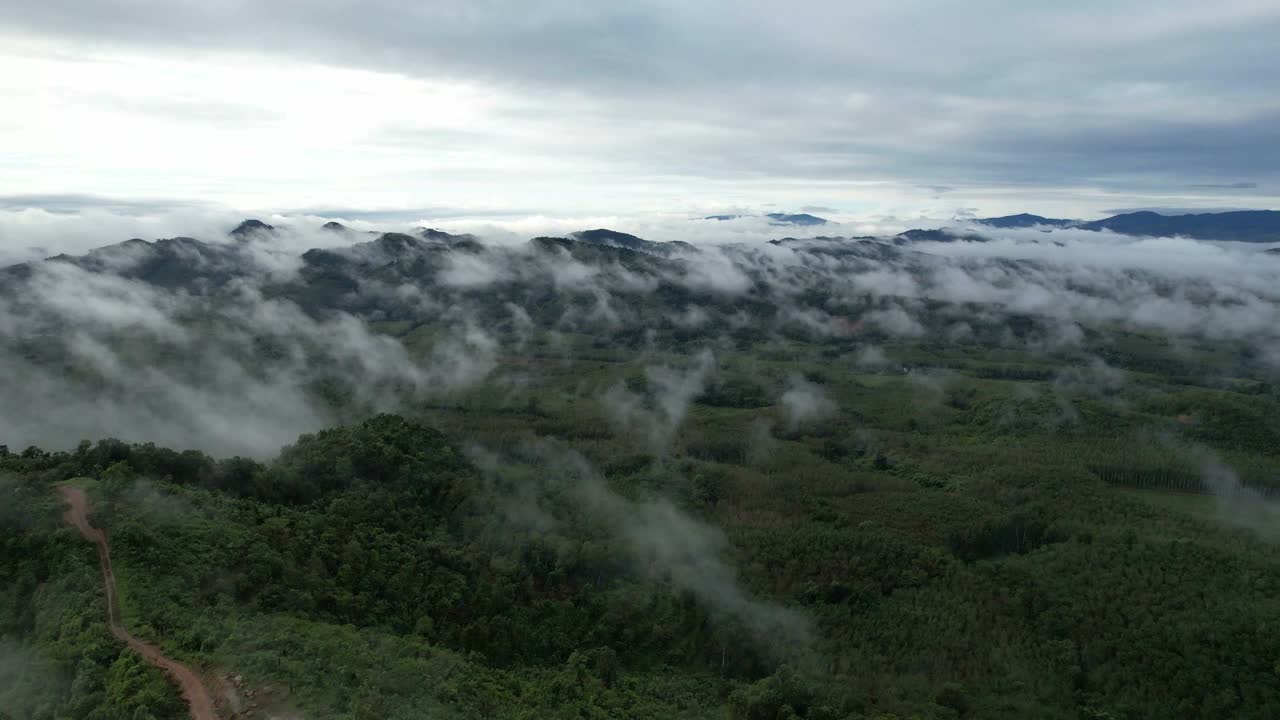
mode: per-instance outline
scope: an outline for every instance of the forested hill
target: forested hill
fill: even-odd
[[[123,625],[216,687],[227,718],[804,718],[813,720],[1280,717],[1280,562],[1276,499],[1280,486],[1280,261],[1251,246],[1174,241],[1148,246],[1028,233],[1025,243],[924,243],[828,236],[720,246],[662,243],[606,230],[506,244],[431,229],[371,234],[334,226],[301,238],[262,223],[228,238],[136,241],[8,269],[0,283],[0,360],[12,381],[0,388],[0,719],[182,717],[178,690],[109,633],[95,547],[63,522],[57,485],[71,482],[88,494],[93,524],[108,533]]]

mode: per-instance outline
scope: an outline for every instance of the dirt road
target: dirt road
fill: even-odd
[[[120,623],[115,579],[112,571],[108,541],[103,531],[92,527],[87,520],[87,498],[81,489],[69,486],[61,486],[60,493],[69,506],[63,517],[67,523],[76,526],[85,537],[96,545],[103,576],[108,609],[108,619],[111,632],[150,663],[164,670],[179,683],[183,697],[187,701],[193,720],[219,720],[210,694],[199,678],[190,668],[163,655],[158,648],[130,634]]]

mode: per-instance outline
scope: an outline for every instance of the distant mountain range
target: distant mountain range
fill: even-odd
[[[1081,224],[1080,228],[1088,230],[1108,230],[1122,234],[1152,236],[1171,236],[1176,235],[1202,239],[1248,242],[1265,242],[1280,241],[1280,211],[1235,211],[1231,212],[1167,216],[1152,212],[1138,212],[1118,215],[1102,220]]]
[[[1059,227],[1069,227],[1079,224],[1079,221],[1066,219],[1048,218],[1032,214],[1023,213],[1014,215],[980,219],[974,222],[982,225],[999,228],[1023,228],[1040,226]]]
[[[1247,242],[1280,242],[1280,211],[1256,210],[1197,214],[1167,215],[1146,211],[1120,214],[1100,220],[1090,222],[1044,217],[1027,213],[975,220],[975,224],[998,228],[1028,228],[1032,227],[1061,228],[1071,227],[1091,231],[1107,231],[1134,236],[1182,236],[1196,239]]]
[[[1092,231],[1106,231],[1135,236],[1181,236],[1195,239],[1260,243],[1280,242],[1280,211],[1252,210],[1178,215],[1166,215],[1149,211],[1125,213],[1094,221],[1046,217],[1028,213],[978,219],[969,221],[971,225],[1002,229],[1040,228],[1048,232],[1057,229],[1073,228]],[[724,221],[750,217],[765,217],[772,225],[805,227],[827,225],[829,220],[809,214],[770,213],[762,216],[731,214],[707,216],[703,219]],[[946,241],[963,240],[982,241],[981,236],[947,228],[933,229],[913,229],[896,236],[896,242]],[[625,243],[618,243],[622,247],[631,247]]]
[[[1181,236],[1195,239],[1260,243],[1280,242],[1280,211],[1231,211],[1227,212],[1171,216],[1148,212],[1125,213],[1096,221],[1085,221],[1045,217],[1028,213],[972,220],[965,226],[907,230],[892,236],[821,236],[805,238],[787,237],[769,241],[771,244],[796,248],[832,247],[835,243],[851,243],[861,241],[873,241],[901,246],[914,243],[967,241],[982,242],[990,240],[992,236],[976,231],[981,228],[1014,229],[1036,228],[1046,233],[1068,228],[1092,231],[1106,231],[1133,236]],[[1273,255],[1280,255],[1280,248],[1266,251]]]

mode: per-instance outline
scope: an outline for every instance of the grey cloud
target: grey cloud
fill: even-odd
[[[140,216],[174,212],[186,208],[211,208],[216,206],[199,202],[170,199],[113,198],[87,194],[17,194],[13,195],[0,195],[0,210],[12,211],[19,210],[40,210],[57,214],[78,214],[88,210],[101,210],[124,216]]]
[[[1257,208],[1237,207],[1187,207],[1165,206],[1145,206],[1143,207],[1135,207],[1106,209],[1101,212],[1109,215],[1139,212],[1153,212],[1164,215],[1177,215],[1226,212],[1252,210]]]
[[[1193,448],[1190,453],[1200,456],[1200,474],[1204,486],[1215,499],[1219,518],[1228,524],[1255,532],[1262,538],[1273,541],[1280,539],[1280,504],[1253,488],[1247,486],[1242,483],[1235,469],[1221,460],[1215,453],[1204,448]]]
[[[0,702],[8,713],[14,713],[14,717],[30,717],[45,710],[48,697],[68,687],[72,679],[57,669],[57,665],[28,644],[18,642],[7,637],[0,637]]]
[[[855,358],[856,365],[863,368],[876,369],[882,369],[891,365],[890,361],[881,348],[873,345],[866,345],[860,348]]]
[[[629,389],[622,382],[611,386],[600,398],[613,423],[626,433],[637,432],[646,439],[649,447],[653,452],[661,454],[667,451],[677,431],[683,422],[694,399],[702,392],[709,377],[715,370],[715,358],[710,350],[704,350],[695,357],[690,367],[681,369],[664,366],[650,366],[645,369],[645,376],[652,393],[647,397]]]
[[[162,216],[181,216],[188,221],[195,212],[216,213],[225,216],[227,220],[243,218],[245,211],[237,211],[216,203],[173,197],[140,198],[134,197],[124,198],[80,193],[0,195],[0,211],[36,210],[61,215],[79,215],[89,212],[103,212],[126,218],[140,218]],[[312,207],[294,207],[270,208],[269,212],[292,216],[310,216],[332,219],[395,223],[411,223],[422,219],[493,218],[516,218],[536,215],[541,211],[533,208],[505,207],[501,209],[467,208],[448,206],[426,206],[399,208]],[[187,234],[193,232],[188,225]]]
[[[1273,101],[1274,38],[1280,19],[1275,3],[1241,0],[1206,5],[1189,0],[1079,3],[1062,7],[985,1],[951,7],[921,2],[797,2],[675,3],[663,0],[616,4],[569,0],[528,3],[518,13],[499,1],[470,3],[328,0],[301,6],[283,3],[149,2],[6,3],[6,23],[14,31],[45,33],[151,50],[160,47],[284,54],[295,58],[500,86],[526,94],[529,103],[510,112],[509,121],[600,132],[538,132],[548,156],[561,149],[554,137],[571,138],[567,152],[607,162],[622,175],[636,172],[693,177],[772,177],[856,181],[870,176],[940,187],[981,183],[1171,187],[1202,179],[1203,189],[1237,189],[1277,177],[1277,118]],[[584,150],[588,135],[618,140]]]
[[[921,187],[931,192],[936,197],[955,190],[955,187],[947,185],[926,185]]]
[[[344,221],[353,220],[375,223],[417,223],[428,222],[432,219],[444,219],[451,220],[479,218],[517,218],[540,214],[540,210],[515,207],[500,209],[467,208],[443,206],[432,206],[405,208],[364,208],[329,206],[327,207],[307,207],[295,209],[283,208],[282,213],[336,219]]]
[[[900,305],[894,304],[883,310],[876,310],[869,314],[869,319],[893,335],[903,337],[919,337],[925,335],[925,328],[905,310]]]
[[[1270,105],[1253,108],[1247,105],[1235,111],[1212,117],[1158,116],[1137,118],[1130,116],[1109,117],[1098,114],[1063,113],[1050,119],[1029,119],[1019,122],[998,120],[958,140],[967,151],[977,171],[1002,169],[981,163],[980,154],[1001,153],[1003,163],[1012,164],[1017,153],[1018,176],[1025,180],[1048,181],[1063,177],[1085,178],[1091,173],[1117,181],[1153,185],[1160,176],[1215,177],[1245,174],[1260,178],[1274,178],[1280,159],[1280,109]]]
[[[803,425],[824,421],[834,416],[838,410],[838,406],[821,387],[798,376],[793,376],[790,380],[788,388],[780,398],[779,403],[782,407],[790,430],[795,430]]]
[[[1255,182],[1233,182],[1235,183],[1213,184],[1200,184],[1190,186],[1195,188],[1218,189],[1257,189],[1260,185]]]

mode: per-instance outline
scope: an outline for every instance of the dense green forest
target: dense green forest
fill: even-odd
[[[500,344],[482,381],[428,394],[344,356],[310,356],[300,383],[328,412],[326,425],[261,458],[209,453],[134,439],[90,438],[74,448],[0,449],[0,718],[182,718],[186,708],[164,675],[120,647],[107,631],[95,550],[63,522],[55,485],[69,481],[89,490],[96,525],[108,530],[126,625],[224,688],[227,716],[334,718],[731,718],[735,720],[894,718],[1280,718],[1280,558],[1269,496],[1280,487],[1280,388],[1248,340],[1166,332],[1103,319],[1069,343],[1050,342],[1056,320],[945,301],[910,306],[921,332],[893,333],[870,319],[892,312],[878,296],[832,299],[824,279],[796,307],[822,306],[854,328],[851,332],[800,332],[767,297],[730,297],[664,280],[647,288],[627,321],[568,328],[556,320],[600,310],[591,290],[552,292],[525,278],[515,282],[524,316],[505,307],[506,291],[474,291],[475,314],[518,340]],[[300,275],[265,292],[318,318],[324,304],[340,305],[413,359],[435,358],[452,320],[352,282],[341,254],[312,255]],[[666,273],[664,256],[545,238],[541,249],[616,271]],[[418,273],[421,282],[442,282],[431,255],[366,267],[364,274]],[[290,349],[264,333],[252,348],[265,367],[290,361]],[[378,413],[365,389],[401,397],[394,414]],[[74,382],[101,388],[110,381],[91,368],[75,370]],[[124,355],[154,351],[161,340],[136,334]],[[183,322],[214,329],[228,318],[194,312]],[[671,318],[694,307],[708,316],[694,328]],[[964,316],[966,335],[946,332]]]

